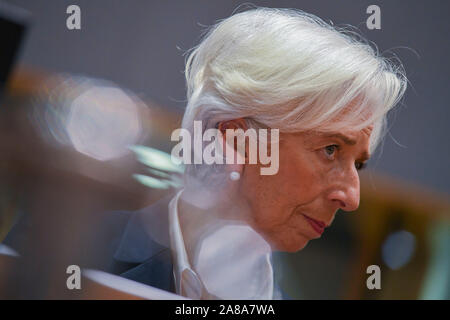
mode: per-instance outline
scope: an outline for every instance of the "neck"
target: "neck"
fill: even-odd
[[[244,206],[238,205],[238,201],[227,201],[227,205],[221,205],[211,206],[207,208],[195,204],[195,195],[183,192],[178,203],[178,210],[180,226],[191,266],[195,257],[195,251],[197,248],[197,244],[206,236],[221,225],[225,221],[236,221],[245,222],[249,221],[244,218],[250,215],[246,214],[243,214],[249,211],[241,208]],[[228,205],[233,202],[232,206]]]

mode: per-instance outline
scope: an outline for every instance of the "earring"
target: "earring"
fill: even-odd
[[[230,174],[230,178],[232,181],[236,181],[240,179],[240,173],[236,171],[232,171]]]

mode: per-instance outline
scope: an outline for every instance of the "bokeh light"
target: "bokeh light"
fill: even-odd
[[[415,236],[411,233],[405,230],[401,230],[392,233],[387,236],[383,244],[382,249],[382,258],[384,263],[390,268],[394,270],[400,269],[408,263],[411,259],[414,253],[416,245],[416,241]]]
[[[141,142],[144,135],[140,115],[140,108],[146,107],[142,101],[131,93],[108,81],[65,75],[60,75],[50,78],[43,86],[44,90],[35,100],[30,115],[41,136],[50,144],[60,146],[70,146],[82,154],[101,161],[114,159],[130,153],[129,146]]]

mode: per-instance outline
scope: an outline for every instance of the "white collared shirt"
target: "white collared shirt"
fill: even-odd
[[[274,298],[273,271],[271,261],[271,250],[268,243],[248,225],[232,223],[221,223],[220,227],[196,244],[198,254],[192,267],[191,263],[186,250],[185,242],[181,230],[178,212],[178,202],[183,190],[180,190],[169,204],[169,230],[173,259],[173,266],[176,290],[178,294],[194,299],[270,299]]]
[[[169,203],[169,230],[173,259],[173,269],[175,281],[176,293],[193,299],[201,299],[204,287],[197,274],[191,268],[187,254],[184,241],[181,230],[178,213],[178,202],[182,191],[181,189]]]

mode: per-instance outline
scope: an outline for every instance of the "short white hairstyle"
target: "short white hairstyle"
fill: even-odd
[[[281,9],[257,7],[231,16],[210,27],[199,44],[187,52],[185,73],[187,89],[187,105],[182,123],[183,128],[192,131],[194,120],[203,120],[204,130],[214,127],[221,121],[244,118],[250,127],[278,128],[280,132],[333,131],[345,129],[358,130],[374,124],[370,142],[370,152],[374,151],[386,129],[386,115],[401,99],[406,89],[407,80],[401,64],[383,57],[361,36],[350,28],[341,28],[327,23],[318,17],[295,9]]]

